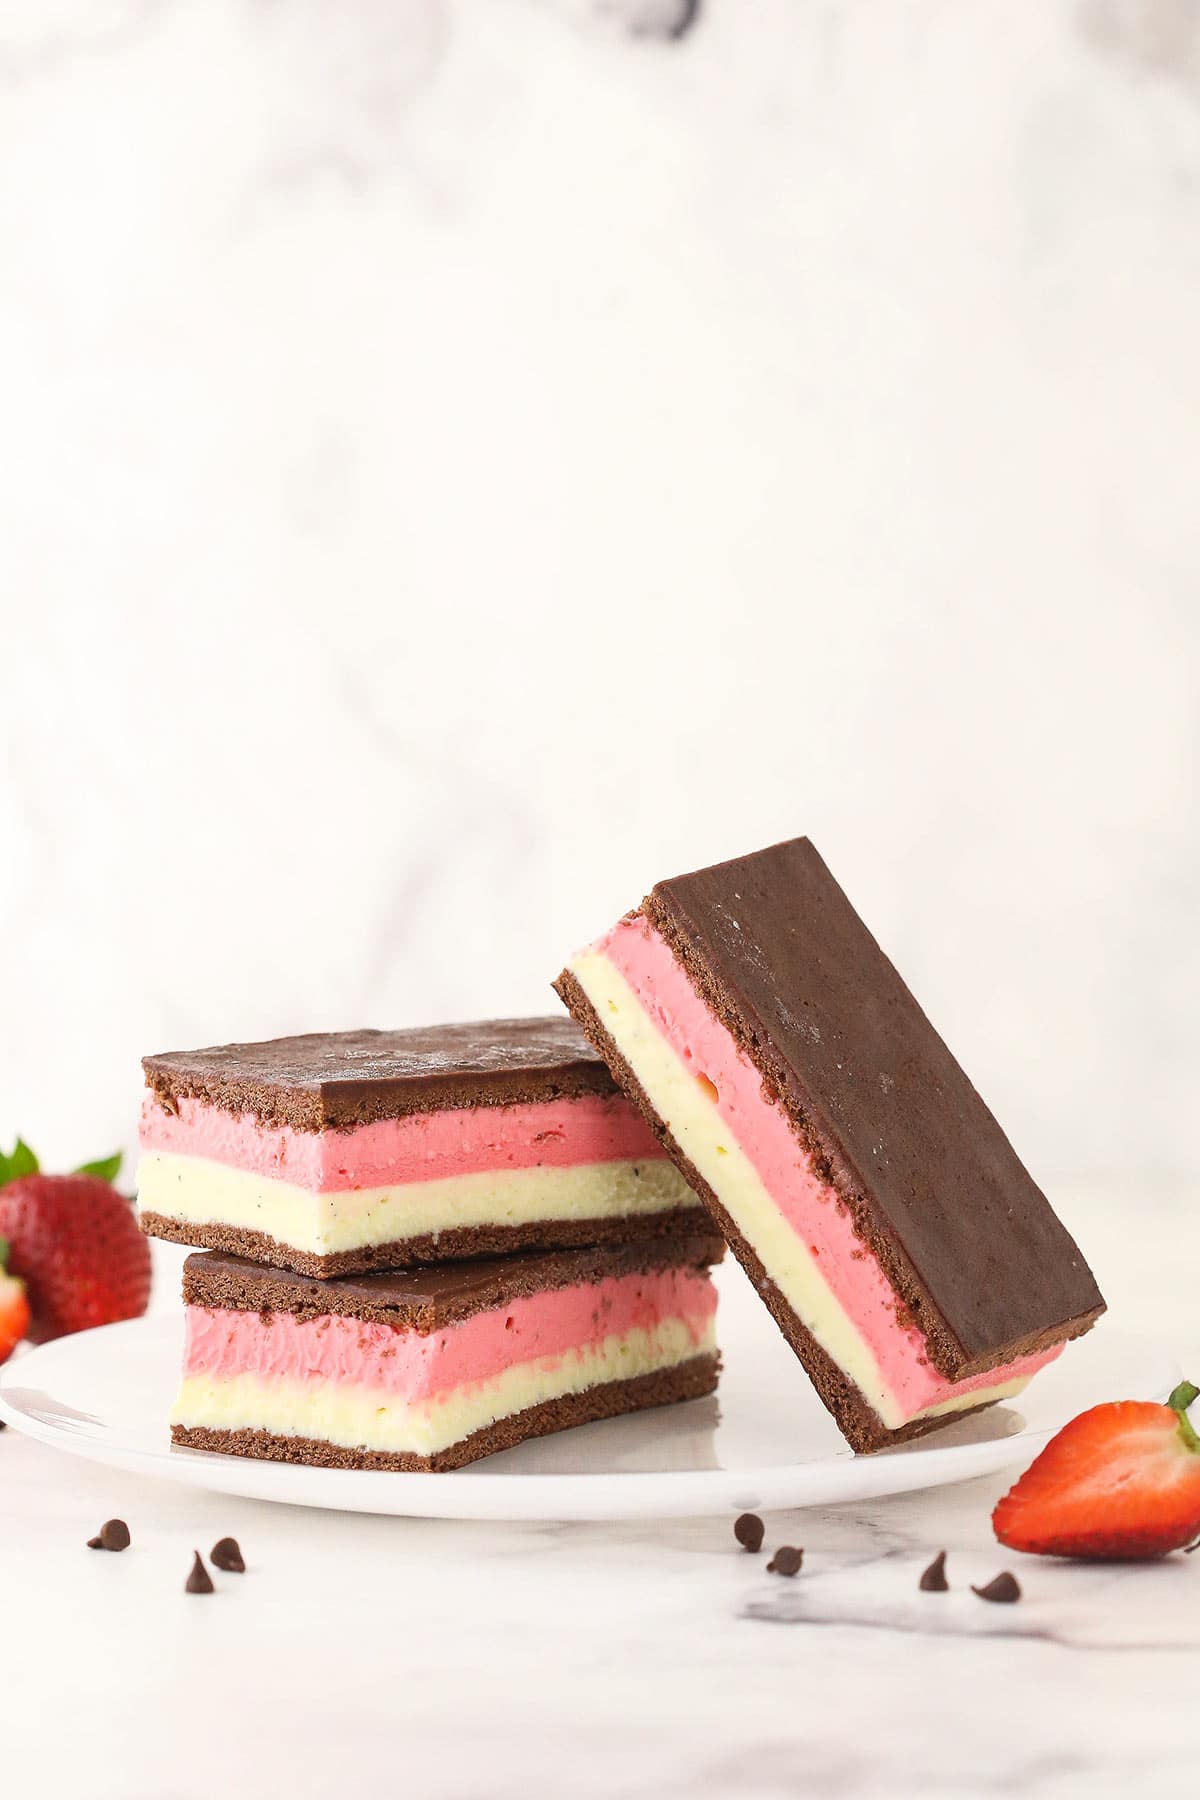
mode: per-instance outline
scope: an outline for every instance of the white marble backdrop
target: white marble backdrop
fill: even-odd
[[[5,670],[0,718],[0,1135],[23,1129],[59,1160],[130,1138],[143,1051],[294,1029],[543,1009],[562,957],[666,873],[808,829],[1040,1172],[1196,1170],[1198,856],[1196,802],[1200,421],[1200,25],[1187,0],[1044,0],[1044,4],[740,0],[610,0],[8,0],[0,6],[0,575]]]

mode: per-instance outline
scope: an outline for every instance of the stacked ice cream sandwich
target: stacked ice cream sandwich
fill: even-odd
[[[574,1018],[306,1038],[147,1059],[140,1206],[145,1230],[207,1249],[186,1263],[187,1349],[173,1435],[203,1449],[354,1466],[443,1469],[564,1425],[710,1392],[718,1376],[711,1269],[727,1240],[850,1445],[865,1452],[929,1431],[1014,1393],[1104,1310],[1088,1265],[976,1091],[809,841],[800,839],[656,885],[640,906],[568,965],[554,985]]]
[[[139,1193],[140,1223],[150,1234],[203,1248],[185,1263],[186,1340],[183,1379],[171,1426],[177,1443],[238,1454],[352,1467],[446,1470],[544,1431],[710,1392],[718,1378],[711,1269],[724,1247],[703,1207],[575,1026],[563,1016],[404,1031],[316,1035],[146,1058]]]

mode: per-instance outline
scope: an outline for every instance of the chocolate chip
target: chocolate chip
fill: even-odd
[[[733,1527],[736,1540],[747,1552],[758,1553],[762,1545],[764,1534],[764,1525],[762,1519],[756,1514],[747,1512],[740,1515],[736,1520]]]
[[[213,1547],[210,1553],[210,1560],[215,1567],[224,1572],[245,1572],[245,1563],[237,1541],[231,1537],[225,1537],[218,1541]]]
[[[0,1433],[7,1429],[7,1424],[4,1420],[0,1420]]]
[[[919,1590],[929,1592],[943,1592],[948,1590],[949,1586],[945,1573],[946,1553],[943,1549],[922,1573],[919,1582]]]
[[[94,1549],[102,1549],[113,1552],[120,1552],[129,1546],[131,1539],[128,1526],[122,1519],[112,1519],[103,1524],[98,1535],[88,1540],[88,1547]]]
[[[994,1603],[1013,1603],[1021,1598],[1021,1590],[1015,1577],[1009,1571],[1003,1571],[982,1587],[972,1585],[972,1591],[981,1598]]]
[[[185,1585],[185,1591],[190,1594],[209,1594],[214,1592],[214,1586],[198,1550],[194,1554],[194,1562]]]
[[[768,1571],[792,1578],[802,1568],[803,1549],[785,1545],[776,1549],[771,1561],[767,1565]]]

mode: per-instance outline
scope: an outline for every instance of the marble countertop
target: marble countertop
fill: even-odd
[[[190,1491],[70,1460],[8,1430],[0,1440],[0,1711],[6,1791],[110,1800],[188,1800],[362,1791],[467,1796],[735,1796],[1066,1795],[1194,1794],[1195,1691],[1200,1645],[1200,1557],[1141,1567],[1074,1566],[1011,1556],[992,1543],[988,1519],[1005,1477],[870,1504],[769,1515],[767,1542],[803,1545],[803,1572],[786,1582],[734,1546],[728,1519],[604,1525],[449,1523],[314,1512]],[[1082,1231],[1121,1326],[1164,1335],[1186,1366],[1200,1366],[1200,1341],[1183,1274],[1199,1248],[1194,1195],[1086,1190],[1070,1196],[1067,1218]],[[181,1591],[192,1551],[229,1532],[241,1540],[250,1568],[203,1605]],[[87,1554],[83,1540],[111,1515],[128,1518],[136,1542],[121,1558]],[[968,1590],[1011,1564],[1025,1587],[1018,1607],[987,1606]],[[941,1597],[917,1592],[921,1567],[945,1546],[953,1591]]]

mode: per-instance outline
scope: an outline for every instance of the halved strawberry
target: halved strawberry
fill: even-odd
[[[1200,1536],[1200,1439],[1186,1414],[1200,1391],[1192,1382],[1182,1382],[1164,1404],[1126,1401],[1100,1405],[1080,1415],[1059,1432],[995,1509],[992,1520],[997,1539],[1010,1548],[1031,1553],[1101,1559],[1154,1557],[1191,1544]]]
[[[0,1237],[0,1363],[5,1362],[28,1331],[30,1320],[30,1310],[24,1282],[7,1272],[8,1242]]]

